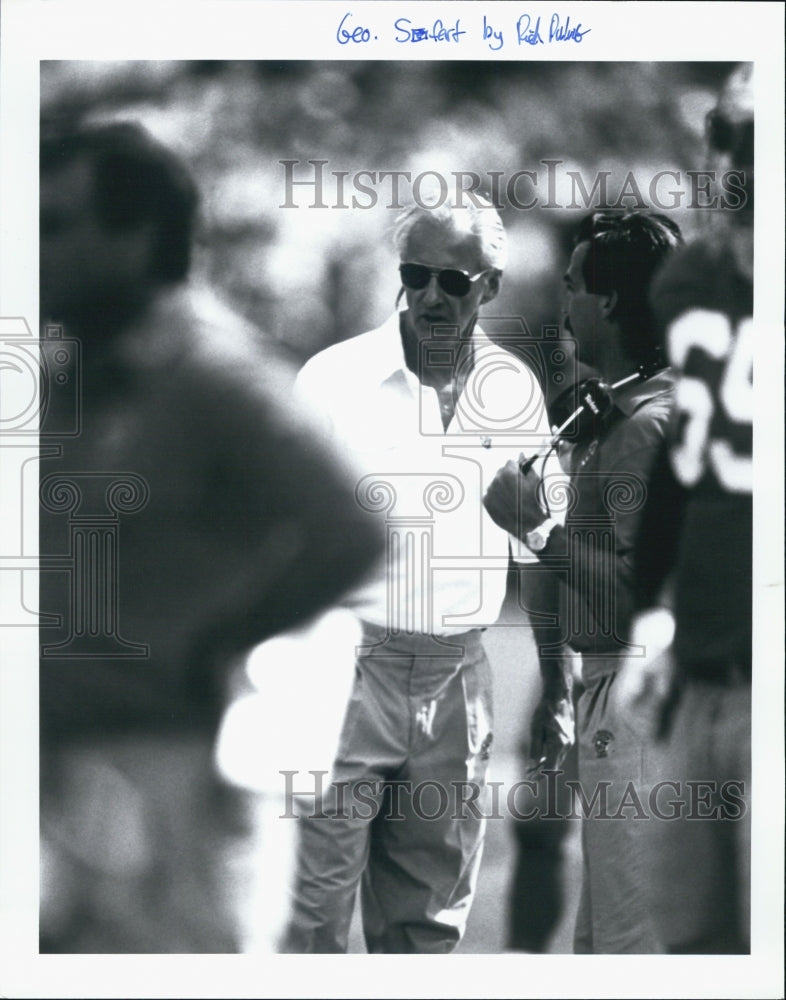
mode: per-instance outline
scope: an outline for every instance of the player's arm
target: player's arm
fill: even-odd
[[[377,521],[359,506],[355,496],[356,475],[347,459],[328,438],[319,423],[299,405],[290,383],[274,384],[268,373],[265,383],[250,385],[244,379],[229,421],[224,404],[220,408],[224,423],[214,431],[231,444],[220,471],[214,473],[221,481],[222,506],[213,513],[230,544],[238,548],[237,569],[229,586],[224,587],[212,610],[211,641],[220,644],[225,652],[244,650],[281,631],[305,623],[317,612],[338,602],[344,593],[361,578],[382,551],[383,537]]]

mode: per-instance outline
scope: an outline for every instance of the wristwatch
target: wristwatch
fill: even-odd
[[[525,535],[525,545],[533,552],[541,552],[546,546],[553,528],[559,523],[551,518],[547,518],[541,524]]]

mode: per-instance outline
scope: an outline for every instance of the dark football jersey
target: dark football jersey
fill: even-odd
[[[721,663],[750,670],[751,656],[752,552],[752,285],[739,271],[732,253],[696,243],[670,261],[653,284],[652,298],[670,360],[678,374],[667,459],[673,481],[665,496],[682,498],[678,505],[660,507],[661,518],[679,521],[675,546],[674,606],[676,623],[675,650],[679,662],[690,672],[708,672]],[[652,496],[653,516],[658,517],[658,497]],[[658,543],[651,536],[643,545]],[[681,516],[672,514],[680,506]]]

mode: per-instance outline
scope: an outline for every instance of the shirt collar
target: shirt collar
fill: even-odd
[[[614,393],[614,404],[625,416],[629,416],[643,404],[656,397],[665,394],[673,389],[675,382],[675,378],[671,369],[664,369],[649,379],[633,383]]]
[[[378,329],[379,337],[378,349],[375,354],[376,362],[376,375],[380,385],[394,377],[403,377],[406,383],[412,391],[416,392],[421,383],[414,372],[407,366],[400,329],[400,312],[396,312]],[[478,349],[489,342],[488,338],[476,321],[471,338],[471,344],[476,357]]]

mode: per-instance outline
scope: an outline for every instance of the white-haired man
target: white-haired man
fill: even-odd
[[[460,942],[472,900],[483,843],[485,778],[492,735],[491,678],[481,638],[484,627],[497,621],[505,593],[510,538],[488,518],[480,502],[486,485],[512,450],[535,449],[549,434],[541,388],[527,365],[489,340],[476,324],[480,307],[498,295],[504,262],[505,233],[494,207],[445,207],[411,207],[399,216],[395,239],[405,307],[375,330],[327,349],[308,362],[299,377],[300,387],[368,472],[355,491],[362,504],[384,516],[389,537],[386,557],[352,601],[364,633],[356,658],[356,675],[329,787],[308,801],[309,816],[301,818],[302,843],[286,950],[293,952],[345,952],[358,882],[362,882],[363,929],[370,953],[446,953]]]

